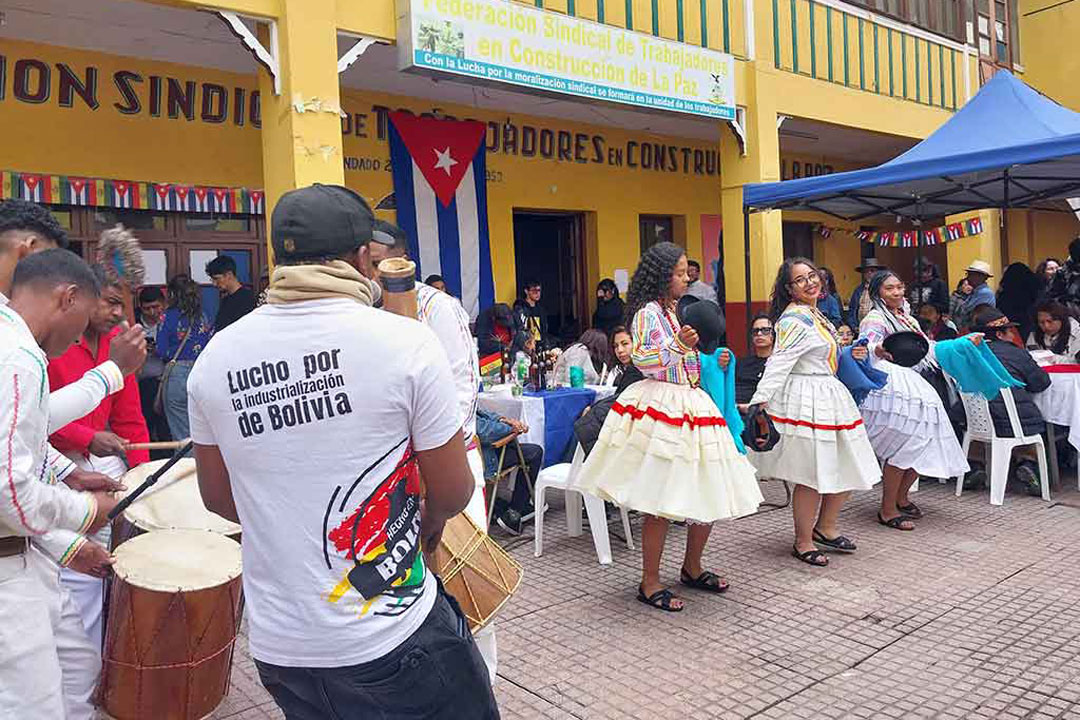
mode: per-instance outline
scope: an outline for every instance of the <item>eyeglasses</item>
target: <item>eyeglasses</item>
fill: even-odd
[[[817,282],[820,278],[818,271],[812,271],[804,275],[792,279],[789,284],[800,288],[804,288],[812,282]]]
[[[750,336],[765,336],[770,335],[774,332],[772,327],[761,327],[751,329]]]

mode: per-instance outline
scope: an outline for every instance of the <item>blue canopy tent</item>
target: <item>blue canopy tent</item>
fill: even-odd
[[[1080,115],[1037,92],[1010,73],[1002,69],[944,125],[910,150],[879,166],[842,173],[770,183],[749,184],[744,187],[744,226],[747,294],[750,298],[750,274],[749,213],[777,209],[819,211],[851,222],[875,216],[894,216],[917,220],[987,208],[1029,208],[1060,209],[1056,201],[1080,195]],[[750,303],[746,304],[749,324]]]

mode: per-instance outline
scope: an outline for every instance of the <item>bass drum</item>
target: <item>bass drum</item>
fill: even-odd
[[[185,529],[208,530],[240,541],[241,526],[206,509],[198,489],[195,460],[191,458],[184,458],[177,463],[137,500],[115,521],[112,545],[114,549],[126,540],[149,531],[173,529]],[[124,494],[129,494],[168,460],[159,460],[139,465],[122,476],[122,482],[127,488]]]
[[[220,704],[229,687],[233,653],[241,616],[241,553],[239,544],[219,534],[205,530],[164,530],[145,533],[122,543],[114,553],[115,563],[99,693],[103,710],[115,720],[194,720],[207,716]]]

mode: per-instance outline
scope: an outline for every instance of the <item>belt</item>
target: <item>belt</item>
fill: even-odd
[[[26,552],[28,545],[28,539],[23,536],[10,536],[8,537],[0,538],[0,557],[10,557],[20,555]]]

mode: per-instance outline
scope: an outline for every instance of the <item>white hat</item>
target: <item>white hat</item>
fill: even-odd
[[[975,260],[970,263],[966,270],[968,272],[974,272],[982,274],[988,277],[993,277],[991,266],[987,262],[980,260]]]

